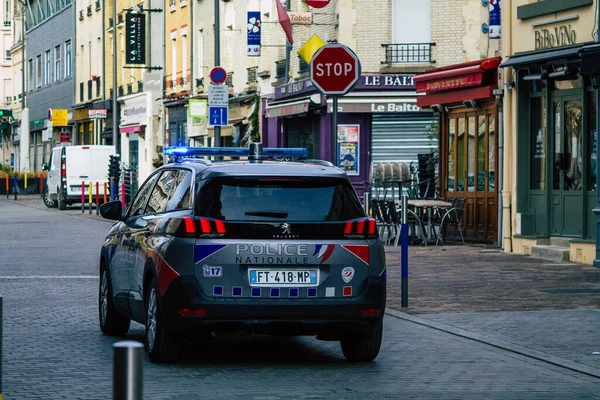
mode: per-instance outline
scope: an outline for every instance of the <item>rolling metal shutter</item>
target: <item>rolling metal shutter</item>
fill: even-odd
[[[434,114],[427,112],[419,112],[415,113],[379,114],[374,114],[372,118],[372,137],[371,158],[372,162],[405,162],[409,164],[414,161],[416,167],[418,164],[418,154],[424,154],[431,153],[438,145],[437,140],[430,140],[428,137],[428,128],[431,124],[434,118]]]

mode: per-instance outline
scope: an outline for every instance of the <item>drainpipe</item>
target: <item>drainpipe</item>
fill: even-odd
[[[597,156],[596,169],[596,203],[593,211],[596,217],[596,254],[594,262],[593,260],[593,265],[600,268],[600,191],[600,164]],[[600,139],[600,88],[596,88],[596,144]],[[595,42],[600,44],[600,25],[596,33]],[[597,1],[597,7],[598,23],[600,23],[600,1]],[[597,147],[596,154],[598,155],[599,152]],[[600,79],[599,75],[596,79]]]
[[[501,223],[498,224],[501,226],[499,240],[502,240],[502,249],[506,252],[512,252],[512,200],[511,189],[513,182],[513,176],[511,173],[511,165],[516,149],[511,146],[511,138],[516,136],[512,122],[513,117],[511,100],[513,100],[515,89],[506,91],[502,102],[499,124],[499,157],[502,164],[502,168],[499,173],[501,176],[499,183],[502,189],[498,191],[501,208],[499,207]],[[506,55],[512,55],[512,7],[505,7],[503,18],[504,22],[502,30],[505,34],[506,41],[502,44]],[[512,68],[502,72],[508,75],[507,81],[512,82]],[[509,162],[505,162],[504,157],[504,148],[508,148],[513,151],[508,153]],[[509,132],[513,135],[504,136],[504,126],[510,126]],[[504,85],[500,89],[504,92]]]
[[[498,89],[495,90],[496,98],[496,102],[498,110],[498,162],[496,168],[499,176],[495,177],[496,185],[496,193],[498,196],[497,205],[498,209],[497,213],[498,219],[497,245],[504,250],[503,231],[503,199],[502,195],[503,185],[503,179],[504,175],[503,171],[504,165],[504,124],[503,117],[504,119],[503,100],[503,84],[502,73],[499,69],[498,78]]]

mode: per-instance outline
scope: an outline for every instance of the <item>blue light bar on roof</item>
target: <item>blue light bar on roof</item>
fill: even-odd
[[[165,155],[176,156],[186,156],[195,157],[204,156],[222,156],[245,157],[250,156],[250,152],[249,148],[225,147],[166,147],[163,152]],[[308,153],[307,148],[262,148],[262,156],[277,157],[307,157]]]

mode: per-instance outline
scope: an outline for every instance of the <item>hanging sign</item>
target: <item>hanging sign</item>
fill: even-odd
[[[126,64],[146,64],[146,49],[145,14],[137,13],[126,13]]]
[[[501,0],[489,0],[489,38],[494,39],[499,39],[501,34]]]
[[[197,118],[205,118],[207,115],[208,107],[208,103],[207,99],[189,99],[188,114],[190,117]]]
[[[247,56],[261,56],[261,15],[260,11],[247,11]]]

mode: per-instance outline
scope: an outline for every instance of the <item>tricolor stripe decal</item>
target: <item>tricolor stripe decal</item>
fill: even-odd
[[[313,254],[317,259],[321,259],[320,263],[322,264],[323,263],[327,261],[332,254],[335,248],[335,245],[316,245],[314,254]]]
[[[343,248],[351,253],[368,265],[370,264],[370,249],[368,245],[345,245],[347,246],[342,245]]]
[[[195,244],[194,258],[195,264],[200,262],[226,247],[228,245],[203,245]]]

